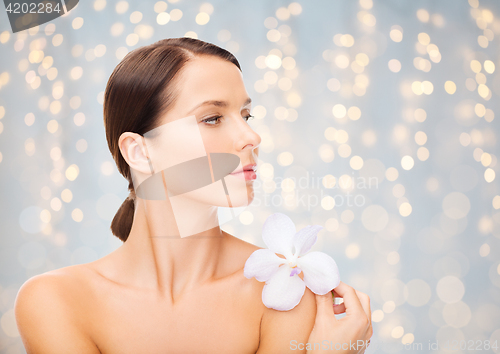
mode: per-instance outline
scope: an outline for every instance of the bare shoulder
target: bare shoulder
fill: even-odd
[[[314,325],[316,314],[316,299],[314,294],[307,287],[303,296],[299,304],[291,310],[287,311],[279,311],[267,308],[264,312],[262,320],[261,337],[259,349],[257,353],[288,353],[292,351],[296,353],[305,352],[300,350],[304,348]],[[298,345],[303,342],[305,345]]]
[[[265,307],[262,302],[262,290],[266,283],[257,281],[255,278],[247,279],[243,276],[243,269],[246,261],[254,251],[262,248],[235,237],[231,235],[232,251],[240,259],[238,277],[243,279],[241,285],[246,294],[251,294],[251,302],[256,304],[261,312],[260,346],[257,353],[277,353],[302,352],[293,343],[306,343],[313,328],[316,315],[316,300],[315,295],[307,287],[299,304],[291,310],[287,311],[279,311]]]
[[[30,278],[22,285],[17,295],[15,305],[15,317],[22,340],[28,353],[42,353],[49,352],[53,353],[74,352],[99,353],[97,347],[86,333],[84,325],[85,321],[85,312],[81,304],[85,294],[85,267],[81,266],[71,266],[48,272]]]
[[[48,272],[37,275],[27,280],[21,287],[18,293],[16,300],[23,300],[27,299],[39,301],[53,299],[57,297],[60,302],[71,302],[77,300],[78,296],[90,282],[90,278],[92,273],[86,265],[75,265],[53,270]]]
[[[75,265],[54,270],[34,276],[26,281],[21,287],[17,295],[16,304],[22,305],[26,303],[22,300],[38,301],[43,302],[52,299],[57,296],[61,296],[60,301],[68,301],[72,299],[71,293],[74,291],[76,283],[82,285],[82,281],[84,277],[85,279],[83,267],[82,265]]]

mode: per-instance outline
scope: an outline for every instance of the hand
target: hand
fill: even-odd
[[[356,290],[341,281],[339,285],[333,291],[335,296],[342,297],[345,302],[334,306],[333,299],[331,292],[324,295],[316,295],[317,312],[314,327],[309,337],[308,341],[313,349],[306,352],[309,353],[323,353],[326,349],[333,350],[337,353],[350,354],[360,354],[364,353],[371,337],[373,333],[371,319],[370,298],[366,294]],[[335,314],[346,313],[342,319],[336,319]],[[313,343],[319,343],[315,349]]]

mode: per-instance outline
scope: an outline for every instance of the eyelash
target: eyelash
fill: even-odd
[[[220,124],[220,123],[219,119],[223,117],[219,115],[219,116],[212,117],[204,120],[201,122],[207,123],[205,124],[210,125],[214,126]],[[252,115],[248,115],[242,118],[246,118],[246,122],[247,121],[251,119],[255,117]],[[208,123],[206,122],[214,122],[212,121],[216,121],[218,122],[214,124]]]

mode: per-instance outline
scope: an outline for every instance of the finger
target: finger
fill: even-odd
[[[345,312],[346,310],[345,306],[342,302],[341,304],[335,304],[333,305],[333,309],[335,314],[340,314]]]
[[[356,293],[354,289],[348,285],[340,281],[339,285],[334,289],[335,293],[339,295],[339,296],[343,298],[346,311],[346,315],[358,315],[365,314],[364,310]]]
[[[333,302],[333,298],[331,292],[329,292],[323,295],[315,295],[316,299],[317,311],[316,318],[319,319],[330,319],[332,318],[336,320],[335,315],[334,317]]]
[[[337,293],[336,295],[334,290],[332,290],[333,296],[333,309],[335,314],[340,314],[345,312],[346,310],[343,301],[339,303],[336,303],[336,298],[339,298],[343,300]]]
[[[360,292],[362,291],[355,290],[356,293],[359,299],[365,313],[367,317],[371,324],[371,315],[370,300],[368,296],[364,293]]]

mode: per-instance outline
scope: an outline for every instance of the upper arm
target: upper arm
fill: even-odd
[[[62,353],[101,353],[96,345],[84,332],[77,317],[78,311],[75,306],[71,306],[69,290],[62,286],[59,276],[43,274],[29,279],[19,290],[15,304],[15,315],[18,328],[26,350],[28,354],[34,353],[38,354],[49,353],[53,354]]]
[[[315,295],[306,287],[304,295],[298,305],[290,311],[278,311],[271,309],[266,309],[262,319],[260,344],[257,353],[261,354],[274,353],[305,353],[306,343],[313,328],[316,314],[316,304]]]

